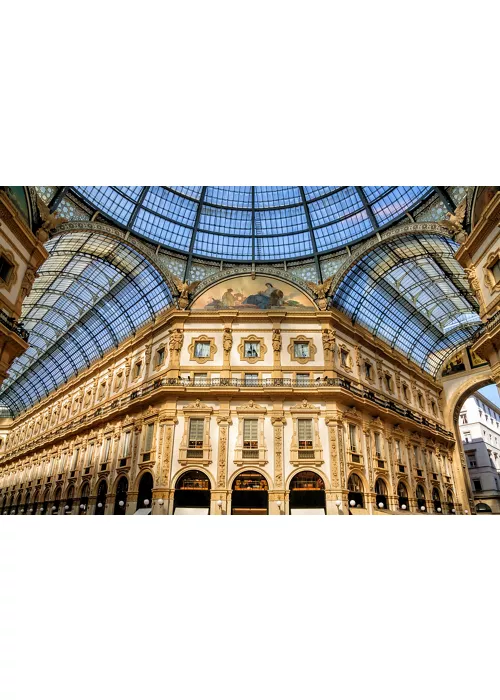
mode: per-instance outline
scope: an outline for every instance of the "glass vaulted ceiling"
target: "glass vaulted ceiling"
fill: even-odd
[[[245,261],[267,261],[299,258],[329,252],[368,237],[392,224],[416,207],[435,191],[429,186],[222,186],[156,186],[98,187],[72,187],[86,203],[120,226],[150,240],[172,249],[201,257]]]

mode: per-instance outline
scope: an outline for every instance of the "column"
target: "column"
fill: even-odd
[[[156,486],[153,490],[153,514],[167,515],[173,511],[173,490],[169,488],[173,451],[174,434],[175,426],[178,422],[175,412],[175,408],[170,410],[160,412],[159,421],[159,433],[157,452],[158,458],[157,462],[158,466],[156,482]],[[164,500],[162,506],[157,502],[160,500]]]
[[[269,513],[279,515],[285,512],[284,470],[284,462],[283,429],[286,422],[284,415],[282,411],[276,410],[271,413],[271,421],[274,431],[274,478],[275,490],[273,494],[269,494]],[[276,505],[281,501],[281,506]]]
[[[341,414],[338,410],[331,410],[326,412],[325,422],[328,427],[330,463],[330,475],[331,489],[326,491],[326,497],[327,515],[333,515],[348,514],[347,492],[343,438],[343,430]],[[337,499],[343,504],[339,507],[336,504]]]
[[[217,461],[217,482],[216,489],[212,490],[211,495],[212,506],[211,511],[211,515],[219,515],[227,513],[227,471],[228,449],[228,437],[229,427],[232,423],[229,413],[225,412],[220,414],[217,418],[217,423],[219,427],[218,460]],[[222,507],[217,506],[218,500],[222,500]]]

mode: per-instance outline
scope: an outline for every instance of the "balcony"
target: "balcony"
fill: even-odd
[[[16,321],[16,319],[7,315],[1,308],[0,310],[0,322],[7,328],[15,333],[27,343],[30,335],[21,322]]]

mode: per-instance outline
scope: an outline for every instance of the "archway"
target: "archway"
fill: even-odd
[[[388,493],[386,484],[383,479],[380,478],[375,481],[375,492],[376,496],[375,503],[376,507],[382,510],[388,508]]]
[[[61,487],[58,487],[55,492],[54,497],[54,501],[51,509],[51,513],[54,515],[58,515],[59,513],[60,503],[61,501],[62,491]]]
[[[418,484],[416,488],[416,492],[415,492],[417,503],[417,508],[422,512],[426,512],[427,508],[425,491],[422,485]]]
[[[107,494],[107,483],[105,479],[102,479],[98,486],[95,509],[95,515],[104,515],[105,511],[106,502]]]
[[[456,512],[453,493],[451,489],[447,489],[447,502],[448,514],[452,515],[456,514]]]
[[[408,492],[406,485],[403,481],[399,481],[397,489],[398,497],[398,504],[400,510],[406,511],[410,509],[409,503]]]
[[[74,501],[74,486],[70,485],[67,490],[66,503],[64,507],[64,515],[71,515]]]
[[[87,511],[88,507],[88,502],[89,498],[90,490],[89,482],[87,481],[81,486],[81,491],[79,507],[79,515],[85,515]]]
[[[203,472],[199,470],[191,470],[181,475],[178,479],[175,486],[174,503],[174,515],[209,514],[210,510],[210,481],[207,475]]]
[[[433,507],[434,511],[437,515],[442,513],[441,496],[439,489],[436,486],[432,490],[432,495]]]
[[[261,473],[249,470],[239,474],[233,481],[231,515],[268,515],[268,483],[265,477]]]
[[[45,490],[43,498],[43,502],[40,508],[40,514],[44,515],[49,514],[50,491],[50,490],[50,486]]]
[[[125,515],[126,511],[128,491],[128,480],[126,476],[122,476],[119,480],[117,485],[115,501],[114,510],[114,515]]]
[[[151,514],[152,504],[153,478],[151,472],[145,472],[140,479],[138,492],[137,509],[135,514],[147,515]]]
[[[326,503],[325,484],[322,478],[316,473],[312,471],[303,471],[296,474],[292,479],[290,483],[290,514],[326,514]]]
[[[353,473],[349,477],[347,485],[348,489],[348,500],[350,508],[364,508],[364,490],[363,483],[361,479],[357,474]]]

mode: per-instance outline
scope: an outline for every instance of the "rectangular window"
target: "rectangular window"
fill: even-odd
[[[392,380],[391,375],[387,374],[385,374],[385,383],[387,391],[392,392]]]
[[[495,281],[497,284],[500,280],[500,259],[495,262],[495,263],[490,269],[493,275]]]
[[[460,422],[463,424],[467,424],[468,422],[467,417],[467,413],[465,412],[460,414]]]
[[[65,468],[67,459],[67,453],[63,453],[61,456],[60,465],[60,469],[59,467],[60,472],[63,472]]]
[[[365,363],[365,378],[369,380],[373,379],[372,378],[372,367],[369,363]]]
[[[141,373],[142,369],[142,362],[137,362],[134,367],[134,377],[135,379],[139,377]]]
[[[469,432],[464,432],[463,437],[465,442],[469,442],[471,437],[471,433]]]
[[[8,282],[12,271],[14,266],[4,255],[0,255],[0,278],[6,283]]]
[[[296,380],[298,385],[302,385],[302,386],[310,384],[309,383],[310,377],[309,373],[297,373],[296,376]]]
[[[349,432],[350,448],[352,452],[357,452],[357,439],[356,426],[353,424],[349,424]]]
[[[144,447],[143,452],[147,453],[151,451],[153,440],[154,426],[154,422],[146,425],[145,431],[144,442]]]
[[[245,386],[256,386],[258,383],[258,374],[256,373],[245,373],[244,378],[244,382]]]
[[[93,453],[94,448],[94,444],[92,443],[93,444],[89,445],[87,453],[87,467],[89,467],[92,465]]]
[[[419,449],[417,445],[414,445],[413,447],[413,451],[414,465],[415,467],[419,466]]]
[[[165,357],[165,348],[162,347],[157,350],[156,357],[156,365],[157,367],[162,365],[164,361]]]
[[[244,419],[243,426],[243,444],[245,449],[258,450],[258,419]]]
[[[197,358],[210,358],[210,342],[199,341],[195,343],[195,349],[194,356]]]
[[[80,451],[78,447],[77,449],[75,449],[73,453],[71,469],[72,471],[76,470],[77,465],[78,463],[79,453]]]
[[[189,448],[203,448],[204,432],[204,426],[205,420],[202,418],[191,418],[189,424]]]
[[[402,451],[401,444],[400,440],[396,440],[395,443],[396,452],[397,460],[398,462],[402,462]]]
[[[312,449],[313,445],[313,436],[312,419],[298,419],[298,431],[299,449]]]
[[[345,367],[349,367],[349,354],[346,350],[342,349],[341,348],[340,356],[341,362],[341,366]]]
[[[249,358],[260,357],[260,342],[256,341],[245,341],[244,346],[244,357]]]
[[[294,342],[294,358],[309,358],[310,354],[310,348],[308,342]]]
[[[107,463],[109,459],[110,454],[111,442],[111,438],[107,438],[104,444],[102,459],[102,463]]]
[[[206,385],[208,381],[208,374],[206,373],[195,373],[194,376],[194,385],[198,385],[198,386],[202,385]]]
[[[382,457],[382,444],[381,437],[380,433],[376,433],[374,434],[375,442],[375,448],[376,456],[378,457]]]
[[[473,482],[474,490],[477,491],[481,491],[482,489],[481,485],[481,481],[478,479],[474,479]]]
[[[128,457],[130,448],[131,432],[132,431],[128,431],[123,434],[122,439],[121,459]]]

